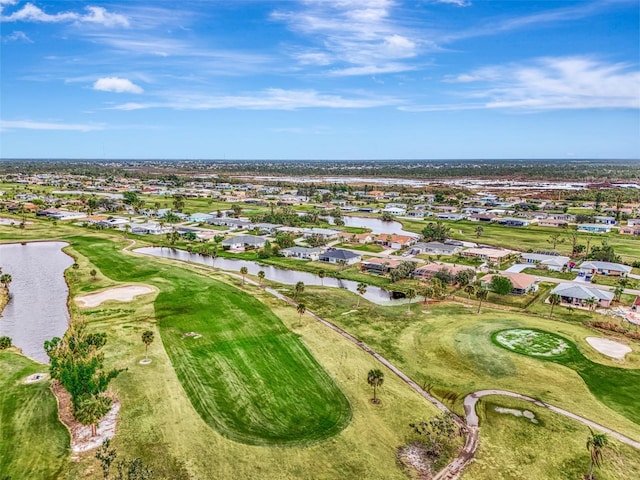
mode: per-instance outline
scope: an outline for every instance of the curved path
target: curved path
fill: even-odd
[[[387,359],[360,340],[326,319],[306,309],[306,313],[374,357],[419,394],[441,411],[452,415],[455,422],[465,434],[465,443],[458,456],[439,472],[433,476],[433,480],[451,480],[458,479],[467,465],[474,459],[477,450],[479,437],[479,419],[476,412],[476,405],[481,398],[492,395],[505,396],[530,402],[540,407],[545,408],[608,434],[626,444],[640,450],[640,443],[622,434],[568,411],[533,398],[513,392],[501,390],[483,390],[472,393],[466,396],[463,402],[465,413],[465,419],[463,420],[440,401],[422,388],[414,381]],[[274,289],[270,288],[263,288],[266,292],[281,300],[295,307],[298,303]],[[243,283],[249,283],[260,287],[258,282],[240,275],[224,271],[227,275],[243,280]]]

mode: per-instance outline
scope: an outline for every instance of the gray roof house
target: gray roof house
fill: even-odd
[[[445,255],[453,255],[461,251],[462,247],[457,245],[447,244],[441,242],[437,242],[419,242],[413,245],[409,250],[409,254],[415,255],[420,254]]]
[[[239,249],[249,247],[256,248],[260,248],[264,246],[266,242],[264,238],[256,236],[248,235],[241,235],[239,236],[231,237],[222,241],[221,244],[223,247],[227,247],[235,249]]]
[[[604,307],[609,307],[614,297],[614,293],[589,286],[585,286],[573,283],[561,283],[549,293],[561,295],[562,301],[573,305],[584,306],[586,301],[590,298],[596,298],[599,306]]]
[[[625,276],[632,272],[632,267],[616,263],[600,261],[590,261],[588,262],[584,262],[578,267],[580,274],[589,278],[596,274],[599,274],[609,276]]]
[[[280,250],[280,254],[286,257],[292,257],[307,260],[319,260],[320,255],[325,251],[325,248],[310,248],[297,246],[293,246],[295,247],[285,248]]]
[[[361,256],[357,254],[350,251],[339,249],[330,249],[325,252],[319,256],[319,260],[325,262],[336,264],[343,263],[347,265],[351,265],[357,263],[361,261]]]

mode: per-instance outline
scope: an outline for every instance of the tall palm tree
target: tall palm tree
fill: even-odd
[[[304,292],[305,285],[304,284],[302,281],[298,281],[295,286],[295,296],[296,298],[301,294]]]
[[[322,270],[318,272],[317,275],[320,278],[321,282],[321,286],[323,286],[323,280],[325,276],[325,272]]]
[[[357,292],[362,296],[366,293],[367,289],[367,284],[362,282],[359,282],[357,286]],[[356,307],[357,308],[359,308],[361,297],[358,297],[358,301]]]
[[[477,289],[475,293],[475,295],[479,302],[477,312],[475,313],[479,314],[481,309],[482,302],[488,298],[488,289],[482,287],[478,289]]]
[[[377,387],[381,386],[384,382],[384,376],[383,372],[379,369],[373,369],[368,372],[367,380],[368,384],[372,387],[374,391],[373,402],[375,404],[380,403],[376,395]]]
[[[465,286],[464,291],[468,296],[468,303],[470,303],[470,299],[473,294],[474,296],[476,292],[476,288],[473,284],[469,284]]]
[[[242,276],[242,283],[244,286],[245,282],[245,277],[247,273],[248,275],[248,268],[243,266],[242,268],[241,266],[240,272]]]
[[[301,319],[305,312],[306,312],[306,308],[305,304],[301,303],[297,305],[297,312],[299,315],[299,326],[301,326]]]
[[[154,339],[154,335],[153,331],[147,330],[142,333],[142,341],[145,345],[145,360],[149,359],[148,358],[148,346],[152,343]]]
[[[618,286],[613,290],[614,295],[614,299],[617,301],[620,301],[621,296],[624,292],[624,288],[622,286]]]
[[[602,433],[595,433],[590,428],[590,435],[587,441],[586,446],[590,453],[590,458],[591,462],[589,475],[589,479],[593,480],[593,471],[595,466],[600,467],[604,458],[604,451],[609,444],[606,434]]]
[[[408,304],[408,308],[407,312],[410,313],[411,305],[411,301],[416,297],[416,293],[415,289],[411,288],[409,288],[406,293],[406,296],[409,300]]]
[[[257,275],[259,279],[259,286],[262,287],[262,283],[265,277],[265,272],[262,270],[260,270]]]
[[[12,280],[12,278],[11,274],[5,273],[0,276],[0,282],[7,291],[8,289],[8,287]]]
[[[553,312],[555,306],[560,304],[562,300],[562,296],[556,293],[555,294],[551,294],[548,299],[551,306],[551,308],[549,317],[551,320]]]
[[[596,297],[589,297],[589,298],[583,301],[590,311],[594,309],[597,302],[598,301]]]
[[[480,238],[480,237],[485,229],[481,226],[477,226],[475,229],[476,238]]]

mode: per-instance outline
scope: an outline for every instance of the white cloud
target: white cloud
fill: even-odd
[[[26,22],[49,23],[74,22],[79,24],[84,23],[98,24],[108,27],[116,27],[116,26],[129,27],[129,20],[123,15],[113,13],[109,12],[103,7],[88,6],[84,9],[89,13],[83,14],[71,11],[52,14],[47,13],[38,7],[31,3],[27,3],[20,9],[8,15],[0,15],[0,21],[5,22]],[[11,3],[3,0],[4,4],[12,5],[16,2]]]
[[[59,123],[43,122],[25,121],[21,120],[15,121],[0,120],[0,130],[26,129],[33,130],[73,131],[77,131],[86,132],[99,130],[103,130],[105,126],[92,124],[69,124]]]
[[[469,0],[436,0],[436,3],[450,4],[455,5],[461,7],[466,7],[471,5],[471,1]]]
[[[6,42],[16,42],[33,43],[33,42],[24,32],[20,31],[15,31],[10,34],[4,37],[3,36],[3,41]]]
[[[323,94],[313,90],[289,90],[272,88],[263,91],[245,95],[228,95],[220,96],[200,95],[188,93],[174,93],[168,95],[168,100],[144,103],[131,102],[112,107],[112,109],[129,111],[134,110],[156,108],[168,108],[178,110],[205,110],[233,108],[255,110],[293,110],[305,108],[333,108],[340,109],[345,108],[356,109],[398,105],[402,102],[394,97],[368,96],[363,95],[349,98],[339,95]]]
[[[124,78],[114,77],[104,77],[96,80],[93,86],[93,90],[121,93],[129,93],[138,94],[143,93],[143,89],[129,80]]]
[[[632,69],[628,64],[603,62],[587,57],[553,57],[537,59],[529,64],[521,64],[487,67],[451,78],[446,78],[445,82],[463,85],[469,89],[456,93],[470,101],[456,104],[402,107],[406,110],[423,111],[475,109],[481,108],[517,110],[530,112],[552,110],[583,109],[640,109],[640,71]]]

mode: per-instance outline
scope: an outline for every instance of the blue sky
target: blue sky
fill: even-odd
[[[638,0],[548,1],[413,0],[195,1],[44,1],[0,0],[1,56],[0,157],[63,158],[391,159],[500,158],[640,158],[640,6]]]

